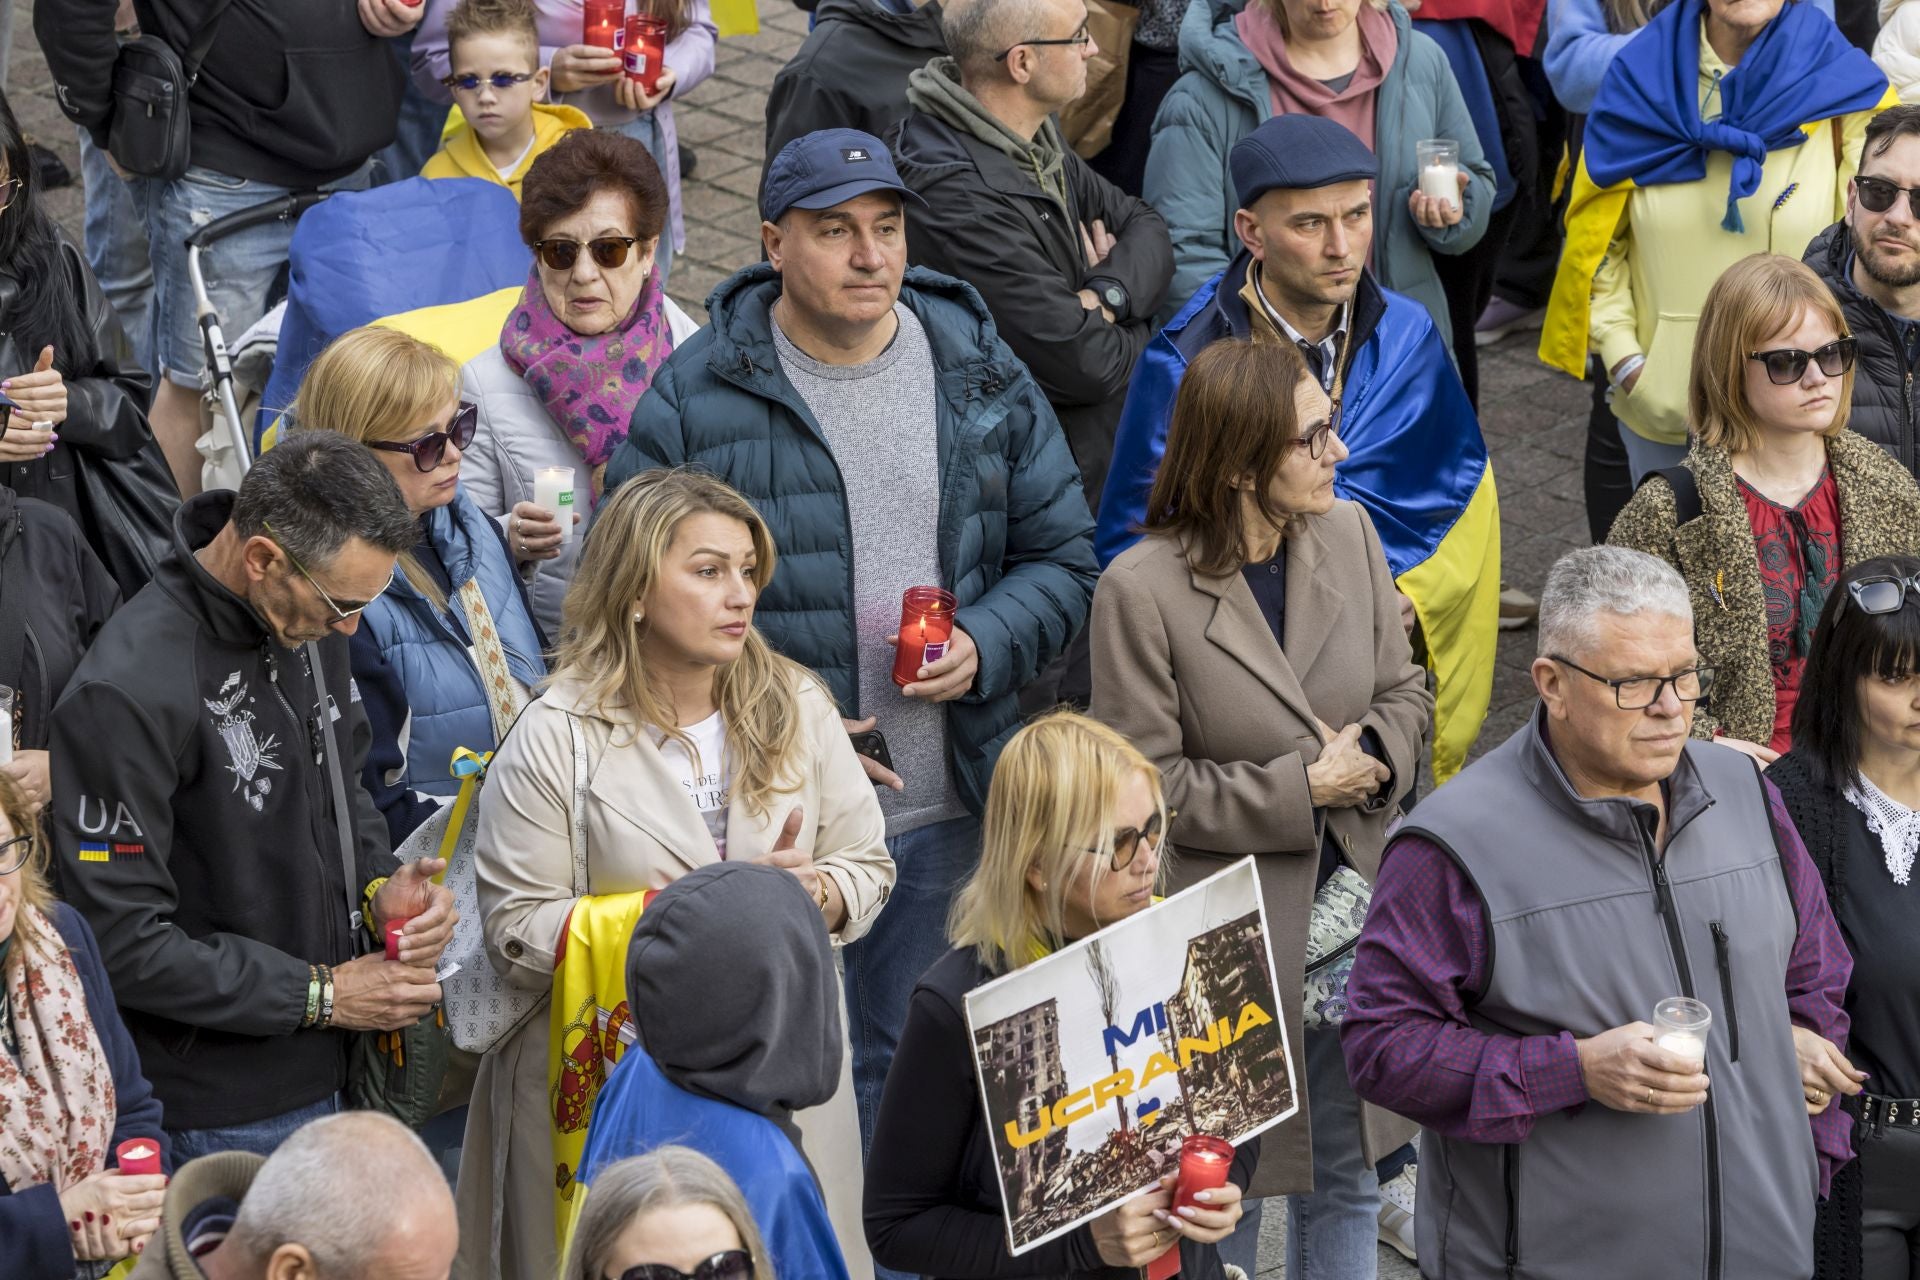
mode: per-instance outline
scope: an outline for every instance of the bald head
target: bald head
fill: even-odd
[[[458,1241],[453,1204],[443,1173],[419,1138],[395,1119],[373,1112],[350,1112],[313,1121],[288,1138],[263,1165],[244,1198],[228,1238],[221,1248],[224,1274],[286,1280],[447,1280]]]

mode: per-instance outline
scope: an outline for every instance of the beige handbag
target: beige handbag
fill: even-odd
[[[1129,50],[1140,17],[1137,6],[1115,0],[1087,0],[1088,29],[1099,51],[1088,62],[1086,92],[1061,111],[1059,121],[1064,139],[1083,158],[1092,158],[1108,147],[1114,123],[1125,96]]]

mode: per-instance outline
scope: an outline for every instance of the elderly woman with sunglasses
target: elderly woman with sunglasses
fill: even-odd
[[[369,327],[349,331],[331,343],[309,367],[292,412],[301,430],[328,430],[364,443],[390,471],[419,526],[419,543],[401,556],[390,588],[366,606],[350,639],[352,672],[372,732],[361,781],[385,817],[395,847],[459,790],[452,768],[455,751],[491,752],[546,671],[541,638],[500,527],[460,490],[464,461],[476,441],[477,410],[457,397],[458,366],[441,351],[397,330]]]
[[[1700,660],[1716,670],[1715,684],[1693,722],[1694,736],[1717,738],[1768,765],[1791,745],[1794,709],[1815,623],[1835,580],[1848,567],[1876,556],[1920,552],[1920,489],[1910,474],[1876,445],[1846,429],[1854,377],[1855,341],[1830,290],[1808,266],[1787,257],[1757,253],[1730,266],[1706,295],[1694,343],[1687,400],[1693,444],[1682,465],[1652,472],[1613,524],[1608,542],[1655,554],[1673,564],[1690,587]]]
[[[1093,712],[1130,738],[1164,774],[1181,854],[1174,882],[1189,884],[1246,855],[1257,856],[1279,985],[1307,1115],[1267,1135],[1249,1196],[1290,1195],[1289,1270],[1292,1280],[1349,1280],[1375,1272],[1378,1201],[1374,1164],[1403,1145],[1413,1128],[1361,1107],[1352,1090],[1338,1043],[1337,1008],[1303,1016],[1310,917],[1321,888],[1363,894],[1376,873],[1394,803],[1412,789],[1434,705],[1400,619],[1398,596],[1375,529],[1364,508],[1334,496],[1334,468],[1346,457],[1332,405],[1292,344],[1227,341],[1208,346],[1190,365],[1175,399],[1164,458],[1146,508],[1144,539],[1111,563],[1097,585],[1092,614]]]
[[[503,327],[499,344],[471,360],[461,372],[461,397],[477,406],[482,432],[467,458],[462,487],[483,510],[500,519],[516,562],[529,574],[534,613],[550,641],[558,643],[562,601],[578,560],[580,528],[602,494],[604,466],[626,436],[631,413],[669,353],[699,327],[665,293],[654,259],[664,228],[668,197],[659,170],[643,144],[606,130],[580,130],[567,135],[534,162],[523,180],[519,228],[535,255],[529,280]],[[572,511],[546,509],[533,502],[536,472],[556,466],[574,472]]]

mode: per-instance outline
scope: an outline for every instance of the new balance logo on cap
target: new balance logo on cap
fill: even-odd
[[[843,148],[841,152],[843,161],[850,162],[868,161],[872,158],[865,148]]]

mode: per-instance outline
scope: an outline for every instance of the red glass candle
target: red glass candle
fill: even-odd
[[[413,917],[406,917],[387,921],[384,929],[385,956],[388,961],[396,961],[400,959],[401,937],[405,927]]]
[[[664,53],[667,22],[663,19],[646,15],[632,15],[627,20],[625,32],[624,65],[627,78],[638,82],[642,90],[649,95],[656,93],[664,65]]]
[[[582,44],[612,50],[621,49],[625,20],[625,0],[584,0],[583,36]]]
[[[944,656],[952,633],[957,600],[950,592],[938,587],[921,586],[908,589],[904,594],[895,665],[891,674],[895,684],[903,687],[917,681],[919,668],[937,661]]]
[[[129,1175],[162,1175],[161,1150],[157,1141],[135,1138],[120,1143],[116,1149],[116,1162],[119,1173]]]
[[[1205,1135],[1191,1135],[1184,1140],[1181,1151],[1179,1175],[1176,1183],[1173,1208],[1198,1207],[1198,1202],[1193,1198],[1197,1192],[1219,1188],[1226,1183],[1234,1156],[1234,1147],[1223,1140]]]

